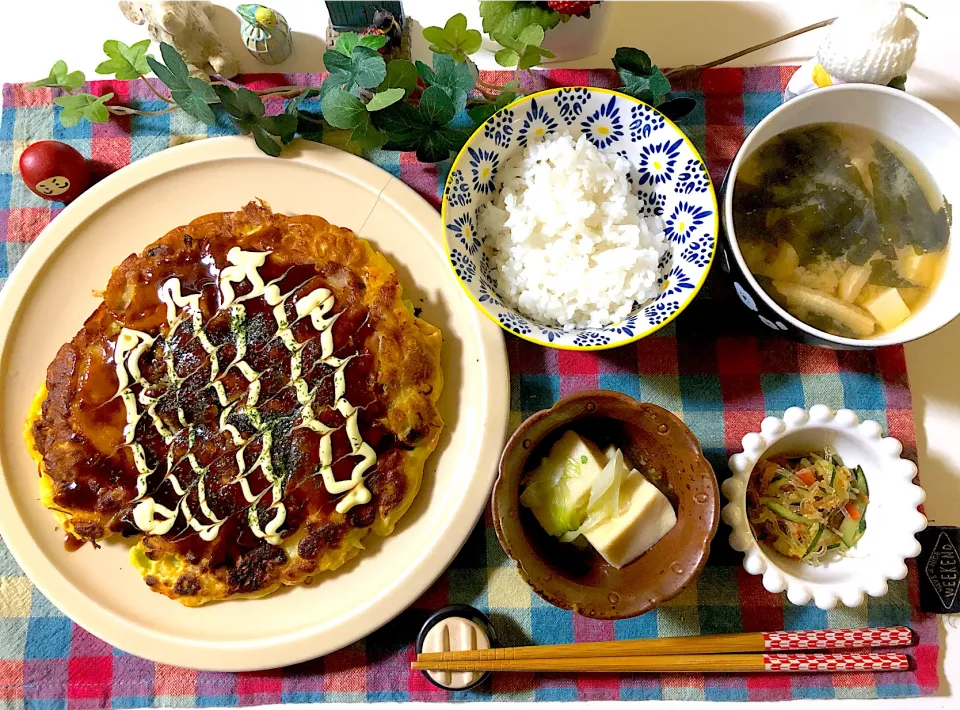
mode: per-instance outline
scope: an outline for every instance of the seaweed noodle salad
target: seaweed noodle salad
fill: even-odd
[[[817,564],[830,552],[844,554],[858,542],[866,530],[865,512],[869,501],[869,491],[865,475],[860,465],[851,470],[831,448],[826,448],[822,456],[812,452],[800,456],[779,455],[761,459],[756,466],[747,491],[747,501],[750,522],[758,539],[789,558]]]

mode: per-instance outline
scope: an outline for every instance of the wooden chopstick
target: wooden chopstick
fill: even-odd
[[[518,659],[656,656],[694,654],[727,654],[734,653],[905,647],[913,643],[913,635],[909,628],[901,626],[857,629],[833,629],[806,631],[763,632],[613,641],[487,649],[471,651],[453,651],[418,654],[417,662],[458,661],[493,661]]]
[[[909,657],[901,653],[881,654],[728,654],[571,658],[532,658],[528,659],[473,661],[418,661],[411,664],[412,669],[435,671],[580,672],[736,672],[754,673],[827,672],[901,671],[910,669]]]

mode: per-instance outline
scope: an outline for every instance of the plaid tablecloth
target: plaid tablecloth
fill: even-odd
[[[891,583],[888,595],[858,608],[824,612],[811,605],[798,607],[762,589],[759,578],[746,574],[727,542],[728,530],[721,524],[709,562],[696,583],[676,599],[641,617],[615,622],[592,621],[547,605],[527,588],[501,550],[488,518],[476,528],[450,569],[415,606],[365,640],[315,661],[272,672],[235,674],[196,672],[154,664],[108,646],[60,614],[29,582],[0,542],[0,705],[12,707],[55,708],[242,705],[312,701],[678,699],[749,700],[910,696],[937,692],[938,635],[934,616],[918,613],[916,570],[904,581]],[[755,331],[755,319],[744,318],[717,269],[705,292],[675,323],[636,345],[599,353],[559,352],[508,337],[511,375],[511,426],[574,390],[597,387],[614,389],[663,406],[683,418],[701,441],[721,480],[727,475],[725,459],[763,418],[793,405],[847,406],[879,421],[915,455],[915,433],[902,348],[888,348],[869,353],[839,353],[799,345]],[[919,633],[920,645],[913,650],[917,669],[903,673],[828,675],[583,675],[576,677],[502,673],[471,693],[449,696],[407,669],[417,631],[430,611],[452,602],[465,602],[489,612],[504,644],[553,643],[760,630],[906,624]],[[56,119],[50,90],[27,91],[19,84],[4,86],[0,141],[0,283],[59,208],[28,192],[16,171],[20,152],[32,141],[53,137],[77,147],[103,173],[182,141],[233,132],[226,122],[212,130],[179,113],[63,128]],[[715,69],[681,83],[680,92],[697,100],[697,109],[681,123],[704,156],[717,183],[746,132],[779,103],[790,68]],[[368,156],[436,205],[450,164],[422,165],[409,155],[377,151]],[[613,72],[554,70],[531,79],[539,85],[614,85]],[[147,109],[162,108],[142,83],[98,82],[93,93],[116,92],[118,100]],[[318,82],[319,77],[308,75],[246,77],[252,87]],[[504,82],[504,75],[490,73],[487,80]]]

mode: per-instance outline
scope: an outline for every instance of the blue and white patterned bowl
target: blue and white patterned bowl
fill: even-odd
[[[550,347],[575,350],[596,350],[617,347],[640,339],[669,323],[692,301],[704,283],[716,250],[718,225],[716,194],[705,165],[692,143],[677,126],[652,107],[630,97],[604,88],[566,87],[527,95],[496,113],[477,129],[456,157],[447,180],[441,207],[445,243],[450,263],[466,292],[479,308],[504,329],[526,340]],[[504,303],[498,292],[498,274],[485,249],[478,227],[477,208],[496,197],[502,183],[497,170],[515,153],[543,135],[564,131],[577,138],[584,133],[596,147],[625,156],[633,166],[630,180],[642,202],[644,216],[656,215],[663,218],[670,247],[661,261],[660,294],[651,301],[636,305],[626,320],[598,329],[563,330],[558,326],[536,322]]]

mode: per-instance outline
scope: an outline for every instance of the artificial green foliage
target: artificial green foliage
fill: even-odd
[[[108,58],[97,66],[95,71],[99,74],[106,75],[114,75],[117,80],[135,80],[150,73],[151,69],[147,61],[146,51],[149,47],[150,40],[146,39],[129,46],[117,40],[108,40],[104,42],[103,49]]]
[[[514,82],[510,82],[504,85],[493,103],[485,103],[479,104],[468,109],[468,114],[473,122],[478,126],[499,110],[507,106],[515,100],[518,95],[516,91],[518,85]]]
[[[463,128],[450,124],[456,114],[454,102],[440,86],[430,86],[422,93],[418,107],[413,107],[410,103],[400,102],[373,114],[375,125],[388,136],[387,148],[405,151],[415,151],[419,160],[426,162],[436,162],[446,159],[452,150],[459,150],[472,132],[472,128]]]
[[[151,56],[146,56],[146,61],[155,74],[170,90],[172,100],[188,114],[208,125],[215,125],[216,118],[209,104],[217,101],[217,95],[211,85],[201,79],[191,76],[185,62],[171,45],[161,42],[160,49],[164,64]]]
[[[115,96],[112,92],[99,97],[86,93],[79,93],[56,97],[53,102],[62,108],[60,119],[63,126],[68,127],[74,126],[83,118],[94,123],[103,123],[108,121],[110,115],[104,104]]]
[[[358,46],[362,46],[377,51],[388,43],[389,38],[384,35],[374,34],[361,36],[351,32],[341,33],[337,39],[335,45],[335,50],[348,57],[352,56],[353,49]]]
[[[27,84],[27,89],[35,89],[45,87],[52,87],[59,88],[69,91],[74,91],[80,88],[85,81],[85,76],[83,72],[79,71],[68,72],[67,64],[62,60],[58,60],[53,66],[46,78]]]
[[[386,77],[377,88],[377,92],[395,88],[402,88],[404,91],[404,98],[408,97],[417,89],[418,75],[418,71],[416,66],[413,62],[403,59],[396,59],[387,64],[386,72]]]
[[[441,89],[450,97],[453,102],[455,113],[459,113],[465,109],[468,97],[475,87],[476,80],[469,66],[465,63],[457,63],[453,57],[440,54],[433,54],[433,67],[418,61],[416,67],[419,75],[426,87],[437,87]]]
[[[650,57],[644,51],[632,48],[621,47],[616,50],[613,62],[623,85],[619,90],[653,106],[660,105],[671,88],[669,80],[657,66],[652,64]]]
[[[265,109],[262,99],[255,93],[245,88],[240,88],[235,91],[228,86],[218,85],[215,90],[221,106],[228,113],[230,120],[239,131],[245,134],[252,134],[258,147],[269,155],[276,156],[280,154],[282,148],[272,136],[278,137],[282,143],[289,143],[297,132],[298,121],[296,116],[286,113],[275,116],[265,116]]]
[[[502,66],[510,68],[515,67],[521,70],[529,69],[539,64],[544,57],[553,58],[555,54],[539,46],[544,40],[544,31],[539,25],[533,24],[522,29],[517,37],[513,38],[508,35],[497,33],[493,37],[504,48],[496,52],[495,59]]]
[[[547,7],[540,3],[485,1],[479,3],[483,31],[492,37],[498,34],[513,39],[517,39],[523,30],[533,24],[540,26],[545,31],[552,29],[560,22],[562,18],[560,13]]]
[[[358,97],[363,89],[376,88],[387,76],[385,59],[375,50],[358,44],[352,48],[349,56],[338,50],[324,52],[323,56],[325,65],[330,74],[323,83],[320,91],[324,94],[337,88],[342,88]]]
[[[374,96],[366,105],[366,109],[370,112],[380,110],[404,98],[405,92],[403,88],[389,88],[378,92]]]
[[[514,80],[501,87],[484,83],[469,56],[481,49],[482,33],[468,27],[465,15],[457,13],[443,25],[422,30],[433,52],[431,64],[388,58],[379,52],[389,43],[386,35],[343,33],[322,59],[329,74],[319,87],[283,87],[254,92],[225,81],[209,82],[190,75],[186,63],[171,45],[160,43],[160,60],[147,54],[148,39],[129,46],[112,39],[102,45],[107,58],[96,70],[125,81],[144,77],[152,71],[170,91],[170,106],[152,111],[106,104],[114,95],[97,96],[77,92],[86,80],[82,71],[69,72],[65,61],[55,62],[48,75],[27,88],[53,87],[66,93],[55,98],[63,125],[71,127],[83,119],[106,122],[111,113],[155,115],[181,110],[209,125],[214,125],[221,111],[241,133],[251,135],[260,149],[274,157],[296,137],[331,145],[355,153],[377,148],[416,152],[419,161],[440,162],[459,150],[477,128],[497,112],[525,94],[518,72],[532,68],[554,55],[542,46],[549,30],[569,18],[539,2],[479,2],[483,31],[498,43],[497,63],[515,70]],[[619,90],[658,107],[672,120],[688,113],[696,105],[688,97],[666,98],[671,82],[643,51],[619,47],[613,61],[623,84]],[[266,116],[265,96],[286,97],[282,114]]]
[[[425,28],[422,33],[424,38],[430,43],[429,49],[436,54],[450,55],[458,62],[464,62],[468,56],[478,51],[482,43],[482,35],[478,30],[467,29],[467,19],[461,12],[449,19],[443,27],[433,26]]]

